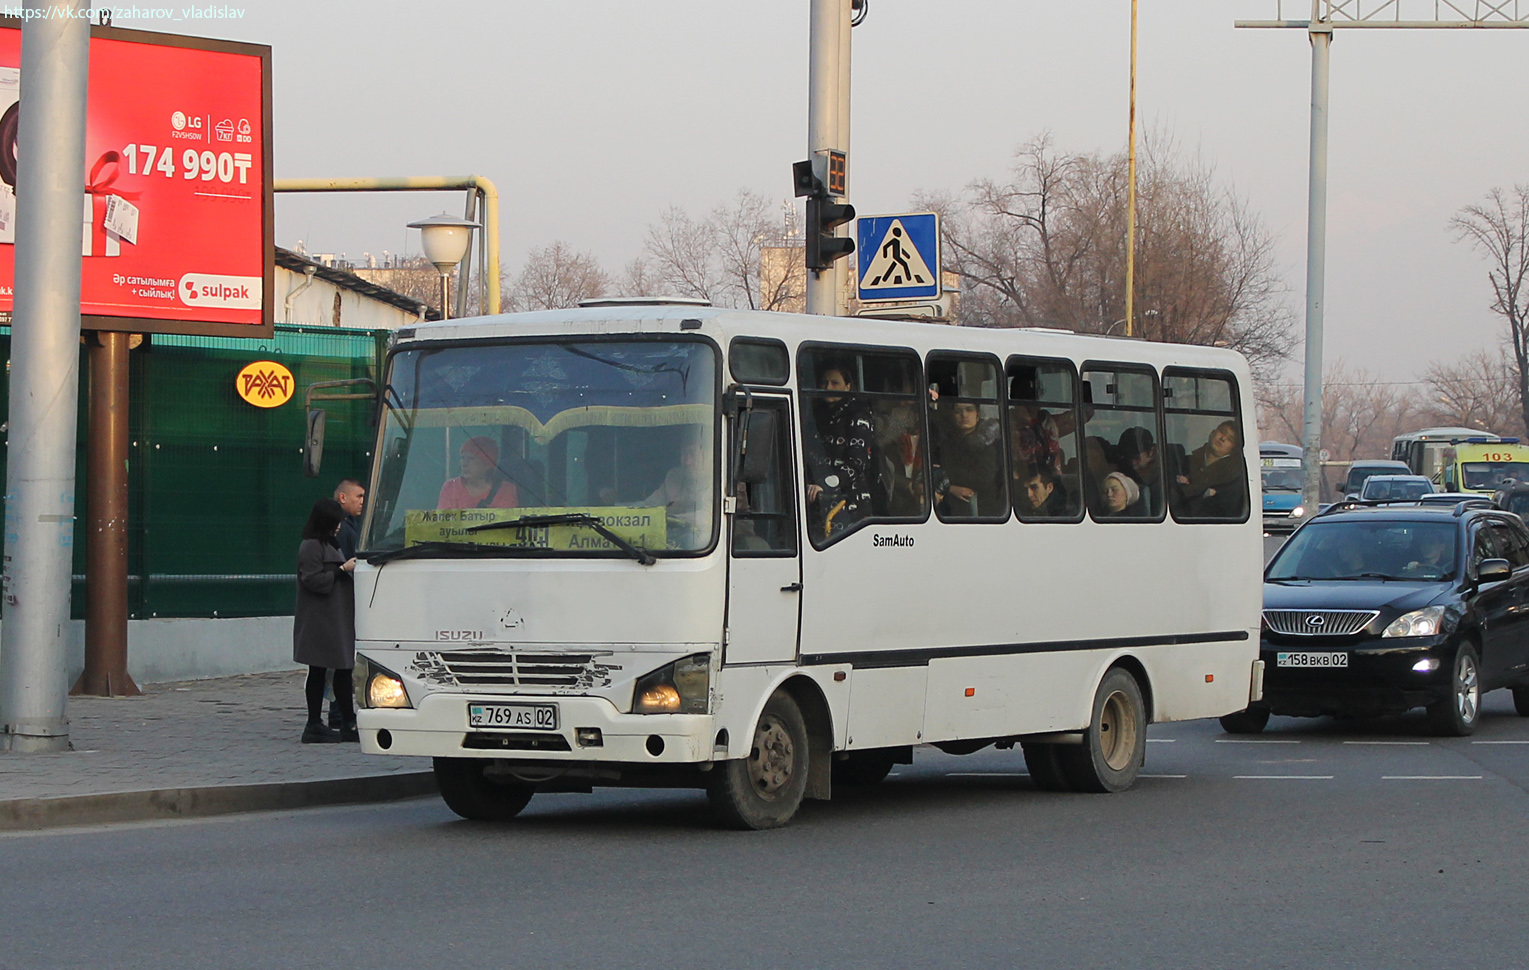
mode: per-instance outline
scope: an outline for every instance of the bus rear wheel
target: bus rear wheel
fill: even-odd
[[[1062,765],[1060,750],[1063,746],[1057,744],[1033,742],[1021,742],[1025,762],[1032,781],[1041,791],[1068,792],[1072,789]]]
[[[803,799],[808,778],[809,760],[809,739],[804,719],[794,699],[784,691],[777,690],[766,703],[756,726],[749,755],[745,758],[722,762],[711,774],[708,795],[713,807],[725,823],[735,828],[760,830],[783,826],[793,818]]]
[[[890,750],[880,749],[850,752],[843,759],[834,761],[832,767],[832,781],[834,785],[859,786],[873,786],[884,780],[891,771],[895,763],[894,755]]]
[[[452,811],[463,818],[476,821],[501,821],[514,818],[526,807],[535,791],[531,785],[499,776],[488,770],[494,763],[486,759],[450,758],[433,758],[434,775],[442,798]]]
[[[1081,745],[1064,745],[1058,753],[1068,781],[1074,791],[1103,793],[1123,791],[1134,784],[1144,757],[1146,738],[1146,712],[1140,688],[1135,678],[1126,670],[1116,667],[1106,673],[1096,692],[1090,722]]]

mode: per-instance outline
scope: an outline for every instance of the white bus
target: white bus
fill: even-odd
[[[430,756],[447,806],[468,819],[512,818],[537,791],[586,791],[605,784],[703,787],[726,822],[756,829],[786,824],[804,798],[829,799],[834,783],[875,783],[922,744],[955,753],[1020,744],[1032,779],[1044,790],[1117,791],[1133,784],[1144,756],[1147,723],[1224,715],[1260,698],[1261,517],[1250,509],[1249,474],[1258,456],[1246,361],[1231,351],[1025,330],[990,329],[645,304],[455,320],[400,330],[389,352],[375,468],[356,582],[358,714],[363,749],[372,754]]]

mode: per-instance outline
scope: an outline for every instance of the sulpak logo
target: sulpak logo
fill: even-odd
[[[187,274],[180,279],[177,289],[181,302],[188,306],[234,309],[260,309],[262,305],[262,277],[212,275],[208,274]]]

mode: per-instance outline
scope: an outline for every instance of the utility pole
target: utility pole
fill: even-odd
[[[27,19],[22,26],[22,95],[18,137],[15,272],[3,575],[4,620],[0,627],[0,745],[15,752],[54,752],[68,749],[65,633],[68,623],[74,519],[75,458],[79,371],[82,225],[79,217],[84,168],[89,38],[86,0],[52,5],[48,17]]]
[[[806,228],[807,249],[806,311],[813,314],[840,315],[847,309],[843,302],[847,265],[838,265],[838,259],[853,252],[854,244],[843,226],[854,217],[854,209],[844,201],[847,196],[849,121],[850,34],[853,0],[811,0],[809,54],[808,166],[816,184],[806,182],[800,164],[796,176],[797,194],[808,196]]]
[[[1303,422],[1304,477],[1302,503],[1311,515],[1320,504],[1323,377],[1322,370],[1325,294],[1325,235],[1327,184],[1328,102],[1330,48],[1334,29],[1520,29],[1529,27],[1529,20],[1519,16],[1518,2],[1475,3],[1473,16],[1464,13],[1461,3],[1433,0],[1390,0],[1365,6],[1353,0],[1311,0],[1309,20],[1288,20],[1283,17],[1284,0],[1276,0],[1276,19],[1268,21],[1236,21],[1237,28],[1289,28],[1306,30],[1312,49],[1305,352],[1304,370],[1305,393]]]

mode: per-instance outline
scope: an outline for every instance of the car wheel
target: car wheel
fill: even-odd
[[[1032,781],[1041,791],[1068,792],[1072,790],[1061,764],[1059,750],[1062,746],[1057,744],[1022,742],[1023,755]]]
[[[1104,793],[1123,791],[1133,785],[1144,758],[1146,738],[1146,713],[1141,691],[1134,677],[1126,670],[1116,667],[1106,673],[1096,692],[1089,726],[1085,732],[1083,745],[1062,745],[1059,755],[1062,768],[1073,791]]]
[[[1219,718],[1219,724],[1225,732],[1232,734],[1257,734],[1263,731],[1270,717],[1270,711],[1266,708],[1250,708],[1245,710],[1226,715]]]
[[[768,700],[757,723],[749,757],[723,762],[712,772],[708,795],[714,808],[725,823],[736,828],[759,830],[784,826],[795,815],[804,797],[809,771],[809,740],[804,719],[794,699],[783,691],[776,691]]]
[[[1529,686],[1511,688],[1515,710],[1519,716],[1529,717]]]
[[[489,770],[494,763],[486,758],[433,758],[434,775],[443,800],[452,811],[463,818],[476,821],[503,821],[513,818],[525,808],[536,790],[524,782],[499,777]]]
[[[1474,731],[1479,716],[1481,695],[1478,658],[1474,647],[1468,643],[1462,643],[1453,662],[1449,696],[1427,707],[1429,722],[1434,733],[1443,736],[1466,736]]]

